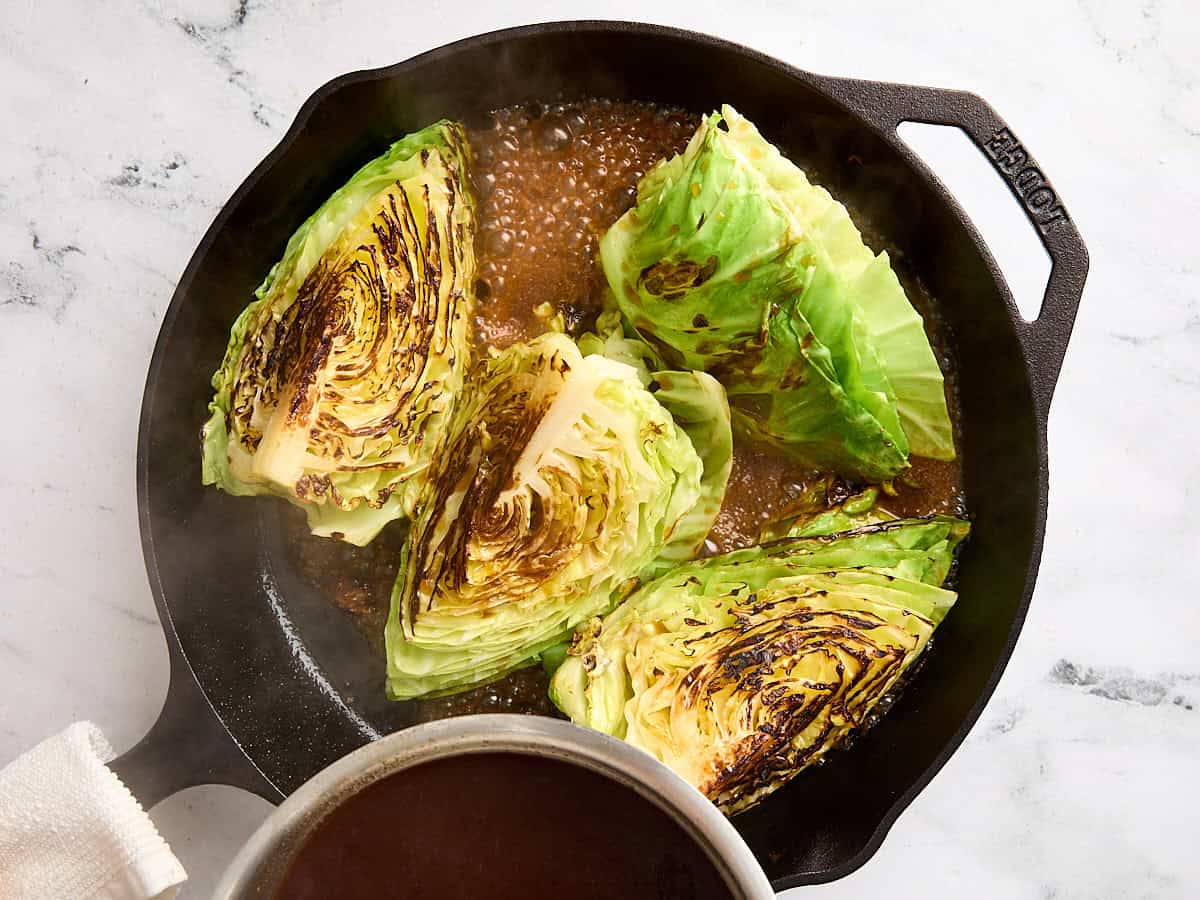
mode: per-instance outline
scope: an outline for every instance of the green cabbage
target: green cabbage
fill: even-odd
[[[683,153],[659,164],[639,183],[637,204],[601,240],[601,259],[610,287],[627,322],[667,365],[709,371],[725,386],[738,428],[819,467],[875,481],[891,478],[907,466],[909,453],[947,460],[955,455],[941,372],[918,315],[908,301],[884,253],[876,257],[866,246],[844,207],[763,139],[751,123],[726,106],[705,120]]]
[[[203,432],[203,481],[234,495],[272,494],[305,508],[312,532],[364,545],[389,521],[411,513],[424,473],[434,459],[469,365],[472,311],[474,206],[468,180],[469,151],[461,124],[443,121],[397,141],[386,153],[364,166],[298,229],[252,301],[235,321],[223,363],[213,377],[215,393]]]
[[[600,315],[595,332],[582,335],[577,344],[585,356],[598,354],[633,367],[643,385],[649,389],[689,436],[704,465],[700,499],[676,530],[676,539],[658,558],[663,565],[690,559],[698,554],[720,511],[733,462],[733,441],[730,412],[724,389],[713,377],[698,371],[668,371],[648,346],[639,340],[626,338],[621,331],[620,314],[613,308]]]
[[[681,564],[635,592],[609,615],[584,623],[551,681],[551,699],[574,721],[628,741],[658,757],[730,814],[750,807],[808,765],[818,761],[866,719],[875,706],[919,656],[956,597],[941,587],[968,524],[948,516],[880,523],[836,535],[795,538]]]
[[[533,663],[563,641],[578,624],[609,610],[647,574],[674,558],[693,554],[713,523],[727,474],[711,473],[684,428],[685,424],[728,448],[732,439],[721,387],[702,376],[650,392],[635,368],[598,354],[584,356],[568,336],[552,333],[508,349],[485,362],[470,383],[451,425],[451,436],[426,487],[406,545],[386,627],[389,696],[399,699],[458,691]],[[677,424],[657,395],[667,393],[689,421]]]
[[[763,528],[759,536],[760,541],[769,541],[787,537],[804,537],[834,534],[873,524],[891,521],[899,518],[878,504],[880,487],[868,486],[853,492],[845,482],[835,476],[827,476],[817,482],[791,505],[776,519]]]

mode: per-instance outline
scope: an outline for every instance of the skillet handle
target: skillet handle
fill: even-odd
[[[1038,235],[1053,264],[1038,317],[1033,322],[1014,317],[1035,392],[1044,413],[1048,409],[1075,320],[1089,266],[1088,253],[1077,228],[1041,167],[996,111],[981,97],[964,91],[846,79],[821,76],[818,80],[828,93],[881,129],[893,144],[904,146],[896,130],[905,121],[957,127],[966,133],[1006,183]]]
[[[108,764],[146,810],[169,796],[190,787],[206,784],[226,784],[249,790],[277,805],[284,796],[244,754],[224,726],[201,689],[168,628],[171,673],[167,697],[158,718],[146,736],[131,749]]]

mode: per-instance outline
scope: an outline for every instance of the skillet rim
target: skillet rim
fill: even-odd
[[[213,717],[243,757],[278,794],[283,795],[249,755],[208,697],[208,691],[195,671],[182,644],[169,601],[163,589],[150,512],[149,466],[153,402],[166,357],[167,339],[192,290],[195,275],[240,202],[295,143],[325,100],[345,87],[363,82],[382,81],[405,75],[407,69],[466,50],[528,37],[580,33],[615,33],[680,40],[722,53],[738,55],[807,85],[894,149],[965,231],[996,286],[1022,347],[1034,425],[1034,453],[1038,466],[1032,539],[1022,594],[997,661],[977,699],[932,762],[890,805],[862,847],[839,866],[777,878],[772,883],[777,890],[838,880],[864,865],[877,851],[896,820],[954,755],[982,714],[1010,660],[1030,607],[1043,549],[1048,497],[1047,421],[1049,394],[1058,373],[1052,373],[1049,385],[1040,385],[1021,329],[1029,324],[1021,317],[1005,279],[978,230],[951,193],[931,169],[894,131],[871,121],[836,90],[838,84],[856,85],[869,92],[871,86],[903,87],[894,82],[866,81],[811,73],[762,52],[722,38],[672,26],[617,20],[590,19],[545,22],[496,30],[456,40],[391,65],[348,72],[325,82],[305,100],[285,134],[228,198],[193,251],[162,318],[148,370],[139,419],[136,473],[140,533],[147,576],[171,654],[171,682],[184,675],[195,684]],[[172,688],[163,715],[171,704]],[[176,662],[187,669],[177,673]]]

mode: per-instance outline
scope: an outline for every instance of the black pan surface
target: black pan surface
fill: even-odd
[[[216,781],[241,785],[276,802],[331,762],[373,738],[413,722],[413,708],[383,700],[381,668],[345,616],[328,606],[293,569],[281,541],[278,501],[228,497],[200,485],[198,432],[231,324],[300,221],[357,168],[397,137],[445,116],[474,121],[493,108],[526,101],[594,96],[659,101],[703,112],[729,101],[889,240],[898,265],[925,283],[940,303],[958,368],[965,488],[975,532],[960,556],[958,605],[937,633],[937,647],[903,699],[877,727],[819,769],[805,773],[736,823],[778,888],[839,878],[869,858],[898,814],[958,747],[995,686],[1025,616],[1041,551],[1047,492],[1046,414],[1087,271],[1087,251],[1041,169],[989,106],[968,93],[818,77],[723,41],[671,29],[623,23],[558,23],[492,33],[450,45],[392,67],[346,75],[323,87],[305,104],[283,142],[254,170],[217,217],[189,263],[168,309],[151,364],[142,412],[138,464],[141,523],[148,573],[172,654],[172,683],[162,717],[147,738],[115,765],[147,805],[188,785]],[[992,161],[1046,244],[1055,265],[1040,320],[1024,323],[993,260],[961,209],[894,133],[905,119],[959,125]]]

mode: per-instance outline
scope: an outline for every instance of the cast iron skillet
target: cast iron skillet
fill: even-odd
[[[171,681],[163,713],[146,738],[114,765],[146,806],[190,785],[215,782],[238,785],[276,803],[327,764],[383,733],[412,724],[413,707],[383,700],[381,666],[349,623],[299,578],[281,548],[278,501],[228,497],[200,484],[198,432],[231,323],[299,223],[359,166],[398,137],[444,116],[475,120],[491,109],[519,102],[592,96],[653,100],[704,112],[729,101],[890,240],[898,265],[925,282],[943,309],[958,366],[965,487],[975,531],[962,552],[958,585],[962,597],[936,636],[936,649],[903,699],[881,724],[823,767],[806,773],[735,822],[779,889],[840,878],[868,860],[899,813],[941,768],[975,722],[1008,660],[1029,603],[1042,546],[1047,497],[1046,417],[1089,264],[1079,234],[1034,159],[987,103],[965,92],[815,76],[734,44],[679,30],[629,23],[579,22],[538,25],[472,37],[387,68],[344,75],[324,86],[305,104],[285,138],[238,189],[210,227],[184,273],[164,319],[148,375],[140,427],[137,476],[142,536],[148,575],[170,649]],[[895,134],[898,123],[908,120],[961,127],[994,165],[1038,232],[1054,263],[1041,314],[1034,323],[1022,320],[994,260],[958,204]]]

